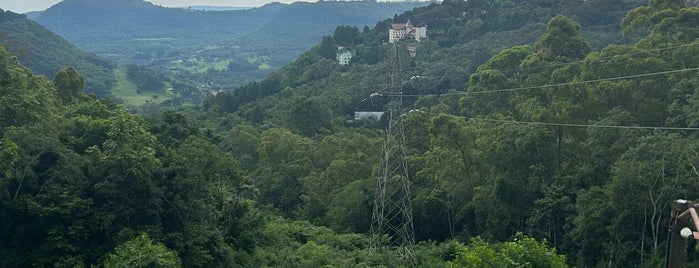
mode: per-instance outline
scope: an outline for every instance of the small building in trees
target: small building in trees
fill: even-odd
[[[427,29],[425,25],[413,26],[410,20],[406,23],[397,23],[391,24],[391,28],[389,30],[389,43],[394,43],[400,40],[410,38],[414,39],[419,42],[422,38],[427,38]]]
[[[407,46],[407,49],[411,57],[411,58],[415,58],[416,57],[417,49],[415,46]]]
[[[383,115],[385,113],[383,112],[382,112],[362,111],[357,111],[354,116],[355,120],[370,119],[379,121]]]
[[[336,56],[337,60],[340,65],[349,65],[350,62],[352,58],[352,53],[350,49],[346,47],[338,47],[338,48]]]

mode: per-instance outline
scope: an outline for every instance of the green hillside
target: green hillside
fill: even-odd
[[[263,79],[272,71],[292,61],[319,41],[323,35],[331,34],[337,25],[351,25],[361,27],[374,24],[378,21],[413,8],[426,5],[426,2],[400,2],[380,3],[373,1],[306,3],[283,4],[273,3],[257,8],[240,10],[207,11],[203,10],[161,7],[141,0],[65,0],[42,12],[30,14],[33,19],[85,50],[122,64],[136,64],[148,66],[175,76],[184,77],[199,84],[212,84],[218,90],[230,90],[235,87]],[[242,65],[246,68],[235,68]]]
[[[667,242],[688,222],[669,230],[672,201],[679,199],[697,201],[699,152],[697,111],[699,106],[699,9],[679,0],[637,1],[468,1],[437,2],[378,23],[374,29],[342,26],[296,60],[269,75],[266,79],[210,96],[201,106],[170,110],[148,118],[129,113],[117,104],[81,94],[77,74],[66,70],[55,84],[30,72],[0,46],[0,227],[0,266],[5,267],[410,267],[663,267],[667,262],[668,244],[679,245],[675,255],[686,258],[687,268],[699,265],[694,241]],[[408,193],[415,245],[379,246],[392,237],[375,236],[374,215],[379,179],[408,180]],[[399,100],[404,110],[395,111],[402,128],[407,175],[386,176],[382,166],[396,159],[383,157],[385,120],[354,120],[354,111],[385,111]],[[428,40],[386,43],[388,24],[408,21],[428,24]],[[125,73],[141,90],[166,86],[152,70],[132,64]],[[334,57],[338,45],[348,45],[355,53],[348,67],[339,65]],[[407,47],[416,48],[412,58]]]
[[[534,45],[545,32],[548,20],[561,13],[574,18],[594,13],[597,19],[581,21],[581,36],[588,38],[591,47],[598,49],[614,44],[632,43],[641,37],[638,33],[621,34],[619,22],[629,10],[639,5],[644,1],[617,1],[613,2],[575,1],[564,3],[552,3],[537,1],[496,1],[492,2],[474,1],[450,1],[416,9],[377,23],[373,29],[363,28],[343,27],[310,51],[303,54],[293,63],[272,74],[264,81],[243,86],[227,95],[233,100],[227,111],[236,110],[239,106],[249,102],[268,114],[279,107],[268,107],[257,100],[275,94],[287,95],[291,92],[298,96],[332,98],[334,103],[333,114],[349,116],[357,109],[381,109],[382,102],[370,107],[360,101],[386,85],[391,48],[387,44],[389,24],[410,21],[414,24],[428,24],[428,40],[419,43],[412,41],[403,42],[400,46],[412,46],[416,48],[416,58],[404,60],[403,77],[417,75],[423,77],[407,92],[412,94],[443,93],[452,90],[466,91],[470,75],[491,57],[504,49],[520,45]],[[351,46],[354,53],[349,69],[333,63],[337,46]],[[407,58],[407,49],[401,48],[401,55]],[[293,91],[284,91],[287,87]]]
[[[251,175],[258,181],[260,203],[271,204],[287,216],[344,231],[367,233],[373,196],[361,194],[371,191],[380,160],[380,133],[365,130],[380,130],[385,122],[353,121],[354,111],[385,111],[388,99],[387,90],[391,73],[403,96],[406,148],[411,180],[415,234],[417,241],[463,239],[479,235],[495,241],[505,241],[519,231],[546,241],[567,256],[568,265],[582,267],[612,266],[629,267],[653,267],[664,261],[670,203],[677,198],[697,200],[694,167],[697,160],[696,122],[693,118],[699,64],[696,22],[699,9],[685,7],[684,1],[653,1],[647,6],[641,1],[445,1],[398,15],[367,32],[356,29],[349,39],[337,33],[266,79],[205,100],[203,107],[220,126],[224,147],[250,160]],[[390,64],[395,56],[391,45],[386,43],[388,24],[409,21],[428,25],[429,40],[398,42],[399,72]],[[257,126],[261,144],[255,152],[235,142],[241,123]],[[355,53],[349,66],[339,66],[334,59],[334,45],[347,45],[347,40],[362,40],[351,46]],[[416,47],[416,58],[409,57],[407,46]],[[689,247],[690,261],[696,263],[694,248]],[[273,149],[282,145],[291,146],[291,152]],[[363,138],[374,142],[357,143]]]
[[[17,14],[10,11],[0,11],[0,37],[0,44],[4,44],[13,54],[17,55],[21,63],[30,68],[36,73],[52,78],[57,71],[68,66],[72,66],[85,77],[85,87],[87,92],[103,97],[109,96],[115,81],[112,71],[116,65],[95,55],[81,50],[61,37],[53,33],[34,21],[27,19],[25,15]]]

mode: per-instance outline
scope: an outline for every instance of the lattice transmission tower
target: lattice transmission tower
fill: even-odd
[[[380,173],[377,179],[376,194],[372,217],[372,223],[370,231],[370,250],[377,251],[395,251],[411,266],[416,265],[417,261],[414,251],[415,242],[412,209],[410,198],[410,183],[406,159],[405,142],[402,113],[403,105],[403,86],[405,82],[401,81],[400,60],[397,47],[394,43],[391,72],[389,77],[387,93],[390,98],[388,105],[388,123],[385,132],[385,139],[383,147],[383,154]]]

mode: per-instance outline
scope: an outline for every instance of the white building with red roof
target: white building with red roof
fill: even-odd
[[[427,31],[426,26],[422,25],[417,27],[413,26],[409,19],[407,23],[397,23],[391,24],[391,28],[389,30],[389,43],[393,43],[403,39],[412,38],[418,41],[418,42],[422,39],[427,37]]]

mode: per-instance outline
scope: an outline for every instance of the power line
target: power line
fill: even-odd
[[[447,114],[440,114],[425,112],[420,111],[423,113],[433,115],[443,115],[458,118],[489,122],[520,124],[532,125],[551,126],[574,127],[597,128],[622,129],[650,130],[680,131],[699,131],[699,128],[679,127],[671,127],[649,126],[635,126],[613,125],[587,124],[559,123],[546,122],[526,121],[508,120],[473,117],[462,116]]]
[[[622,79],[633,78],[656,75],[688,71],[694,70],[698,70],[699,68],[689,68],[691,69],[686,69],[663,72],[635,75],[600,79],[581,81],[539,86],[525,87],[486,91],[472,92],[456,92],[436,94],[403,94],[402,97],[440,96],[461,95],[490,93],[495,92],[502,92],[532,89],[552,87],[587,83],[618,80]],[[526,68],[511,69],[499,71],[503,72],[533,70],[548,67],[552,67],[570,65],[587,61],[592,60],[596,61],[614,58],[614,57],[650,53],[673,49],[699,45],[699,41],[694,43],[684,44],[650,50],[646,50],[623,54],[612,55],[610,56],[591,59],[583,59],[571,62],[537,66]],[[419,78],[437,78],[464,77],[461,75],[436,75],[424,76],[424,75]],[[371,94],[371,97],[364,98],[359,104],[360,104],[374,97],[383,95],[387,88],[380,90]]]
[[[628,56],[640,54],[644,54],[651,53],[679,48],[695,46],[699,45],[699,42],[694,42],[696,43],[685,44],[650,50],[645,50],[627,53],[612,55],[604,57],[594,58],[584,58],[579,60],[563,63],[556,63],[544,65],[534,66],[523,68],[506,69],[504,70],[494,69],[500,71],[504,73],[506,72],[521,71],[534,70],[551,67],[556,67],[576,64],[581,63],[588,61],[597,61],[611,59],[615,57],[622,56]],[[453,77],[464,77],[460,75],[431,75],[432,78],[437,77],[442,77],[446,78]]]
[[[558,63],[545,65],[535,66],[524,68],[520,68],[501,70],[500,71],[504,73],[505,72],[520,71],[541,69],[543,68],[563,66],[575,64],[593,60],[602,60],[611,59],[618,56],[629,56],[639,54],[644,54],[656,52],[673,49],[679,48],[699,45],[699,43],[692,43],[688,44],[685,44],[650,50],[645,50],[628,53],[612,55],[604,57],[594,58],[585,58],[578,60],[570,62],[564,63]]]
[[[659,75],[693,71],[699,70],[699,66],[695,68],[689,68],[674,70],[657,72],[642,74],[624,76],[605,78],[589,80],[577,81],[563,83],[544,85],[512,88],[492,90],[471,92],[457,92],[434,94],[402,94],[403,97],[411,97],[434,96],[441,96],[464,95],[480,94],[504,92],[510,92],[523,90],[548,88],[552,87],[576,85],[580,84],[593,83],[607,81],[612,81],[626,79],[645,77]],[[384,95],[391,95],[390,94],[381,94]]]

